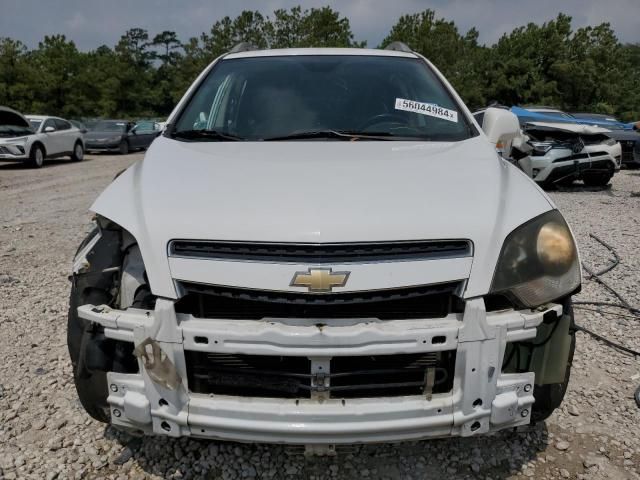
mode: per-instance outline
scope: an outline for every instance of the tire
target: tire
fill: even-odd
[[[104,423],[110,423],[110,410],[107,401],[108,392],[107,377],[106,372],[90,371],[84,367],[81,358],[81,352],[89,334],[88,330],[89,326],[87,322],[79,317],[77,313],[77,292],[72,287],[68,317],[67,342],[72,364],[74,383],[80,402],[87,413],[94,419]]]
[[[79,162],[83,160],[84,156],[84,149],[82,143],[79,141],[77,141],[74,146],[73,152],[72,152],[71,156],[71,160],[75,162]]]
[[[575,177],[571,176],[567,178],[565,178],[557,182],[556,183],[557,186],[565,187],[569,187],[572,186],[575,180]]]
[[[576,340],[575,333],[575,325],[573,319],[573,312],[571,304],[567,304],[571,317],[571,323],[569,329],[569,335],[571,335],[571,343],[566,366],[564,382],[560,383],[540,385],[534,385],[534,394],[535,402],[532,408],[531,417],[531,422],[535,423],[544,421],[552,414],[554,410],[560,406],[564,398],[569,382],[572,363],[575,351]]]
[[[125,140],[123,140],[119,145],[119,152],[121,155],[125,155],[129,153],[129,143]]]
[[[565,381],[562,383],[539,385],[534,385],[534,394],[535,402],[532,411],[531,419],[533,423],[544,421],[552,414],[554,410],[560,406],[564,398],[570,377],[571,366],[575,349],[575,334],[573,334],[572,342],[565,377]]]
[[[41,168],[43,165],[45,157],[46,156],[43,147],[39,144],[34,144],[31,149],[29,157],[28,165],[32,168]]]
[[[583,173],[583,181],[586,186],[597,187],[602,187],[607,185],[613,176],[613,169],[609,168],[607,172],[588,172]]]

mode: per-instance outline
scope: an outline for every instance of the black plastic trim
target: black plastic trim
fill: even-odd
[[[364,243],[287,243],[178,240],[172,240],[169,245],[169,255],[175,257],[252,261],[282,263],[323,264],[329,263],[336,264],[409,260],[419,260],[468,257],[472,255],[472,245],[469,240],[412,241]]]

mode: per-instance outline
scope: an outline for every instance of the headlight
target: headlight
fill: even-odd
[[[23,146],[27,143],[28,137],[22,137],[18,138],[15,138],[5,143],[7,144],[19,146]]]
[[[552,144],[543,142],[530,142],[530,143],[533,148],[532,153],[530,153],[534,156],[543,156],[552,148]]]
[[[560,213],[555,210],[541,215],[519,227],[508,235],[503,245],[491,287],[491,293],[499,293],[510,297],[521,305],[532,308],[557,299],[574,291],[580,284],[581,278],[577,250],[572,234]]]
[[[113,141],[118,141],[122,138],[119,136],[112,136],[114,137],[110,137],[109,140],[110,141],[115,142]]]
[[[617,144],[618,143],[617,140],[616,140],[612,138],[607,138],[607,139],[604,143],[609,146],[613,146]]]

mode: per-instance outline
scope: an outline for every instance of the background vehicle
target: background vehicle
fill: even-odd
[[[532,112],[552,116],[562,118],[560,119],[565,119],[569,121],[574,121],[574,118],[569,114],[559,109],[549,106],[524,106],[524,108],[530,112]]]
[[[447,81],[429,62],[403,45],[391,44],[391,50],[346,49],[236,50],[214,61],[180,103],[145,158],[118,176],[92,206],[98,222],[74,258],[68,342],[79,399],[92,416],[121,428],[156,434],[315,446],[482,434],[544,419],[561,403],[566,388],[575,343],[570,298],[581,283],[577,249],[568,225],[548,197],[514,166],[495,155],[495,147],[520,134],[518,119],[509,111],[488,108],[483,120],[484,135]]]
[[[519,166],[538,183],[544,186],[569,184],[576,180],[583,180],[587,186],[605,186],[620,168],[621,156],[621,148],[619,143],[608,136],[609,130],[585,125],[538,122],[531,122],[524,125],[524,134],[529,137],[528,142],[533,148],[529,156],[518,161]]]
[[[103,120],[96,123],[86,134],[86,140],[87,150],[96,151],[117,151],[122,154],[126,154],[133,150],[146,149],[160,133],[154,121],[143,121],[136,123],[124,120]]]
[[[607,134],[620,143],[622,151],[622,165],[632,168],[636,168],[640,167],[640,133],[633,128],[633,124],[623,123],[613,116],[601,114],[581,113],[572,113],[571,115],[581,121],[589,121],[597,126],[601,126],[611,131]]]
[[[87,133],[88,129],[86,125],[82,122],[78,120],[69,120],[69,121],[72,125],[80,130],[83,134]]]
[[[612,138],[608,129],[578,124],[572,121],[569,115],[549,107],[544,107],[544,113],[513,106],[510,110],[517,117],[522,129],[521,133],[509,143],[499,143],[496,148],[502,156],[518,166],[541,186],[567,185],[576,180],[582,180],[589,186],[602,186],[607,184],[615,172],[619,170],[621,165],[621,144]],[[477,121],[482,124],[486,109],[480,109],[473,114]],[[504,154],[510,150],[513,142],[517,143],[516,154],[509,157]],[[554,112],[562,113],[562,117],[556,116]],[[500,105],[499,109],[510,109]]]
[[[81,132],[69,122],[58,117],[38,116],[29,116],[25,117],[18,112],[5,107],[0,107],[0,161],[19,161],[24,162],[33,167],[39,168],[47,158],[56,158],[68,156],[75,161],[81,161],[84,156],[84,145]]]

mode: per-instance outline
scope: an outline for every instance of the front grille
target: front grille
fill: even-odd
[[[188,384],[190,392],[205,394],[276,398],[310,398],[314,389],[312,379],[310,360],[304,357],[287,357],[227,354],[185,351]],[[356,398],[389,397],[425,394],[426,377],[427,369],[434,369],[434,380],[431,393],[446,393],[452,391],[455,365],[455,350],[448,351],[410,354],[343,357],[332,357],[330,364],[330,373],[326,375],[330,386],[325,391],[333,398]]]
[[[633,151],[634,145],[635,145],[635,141],[621,141],[620,143],[622,151],[624,152],[627,151]]]
[[[635,161],[634,152],[632,151],[623,151],[622,154],[622,161],[623,163],[628,162],[633,162]]]
[[[565,157],[555,159],[553,163],[568,161],[573,160],[577,160],[586,159],[594,157],[605,156],[609,154],[604,151],[596,151],[598,152],[584,153],[575,154]]]
[[[634,151],[635,141],[621,141],[622,157],[622,162],[635,162]]]
[[[463,308],[460,299],[455,295],[462,282],[451,282],[417,287],[367,291],[347,293],[313,294],[243,289],[182,282],[180,284],[188,293],[176,303],[176,312],[190,314],[200,318],[212,318],[257,320],[265,318],[375,318],[386,320],[425,318],[441,318],[452,312],[461,312]]]
[[[6,147],[2,146],[0,146],[0,154],[11,154],[10,150]]]
[[[414,260],[471,256],[471,242],[464,240],[420,241],[366,243],[325,243],[321,244],[303,243],[299,244],[287,243],[278,243],[213,241],[172,240],[169,246],[170,256],[233,260],[261,261],[285,263],[320,264],[326,263],[339,264],[358,262]]]
[[[219,354],[191,351],[185,351],[185,356],[189,389],[194,393],[259,397],[293,398],[310,396],[311,384],[311,363],[309,359],[304,357],[286,357],[247,355]]]

